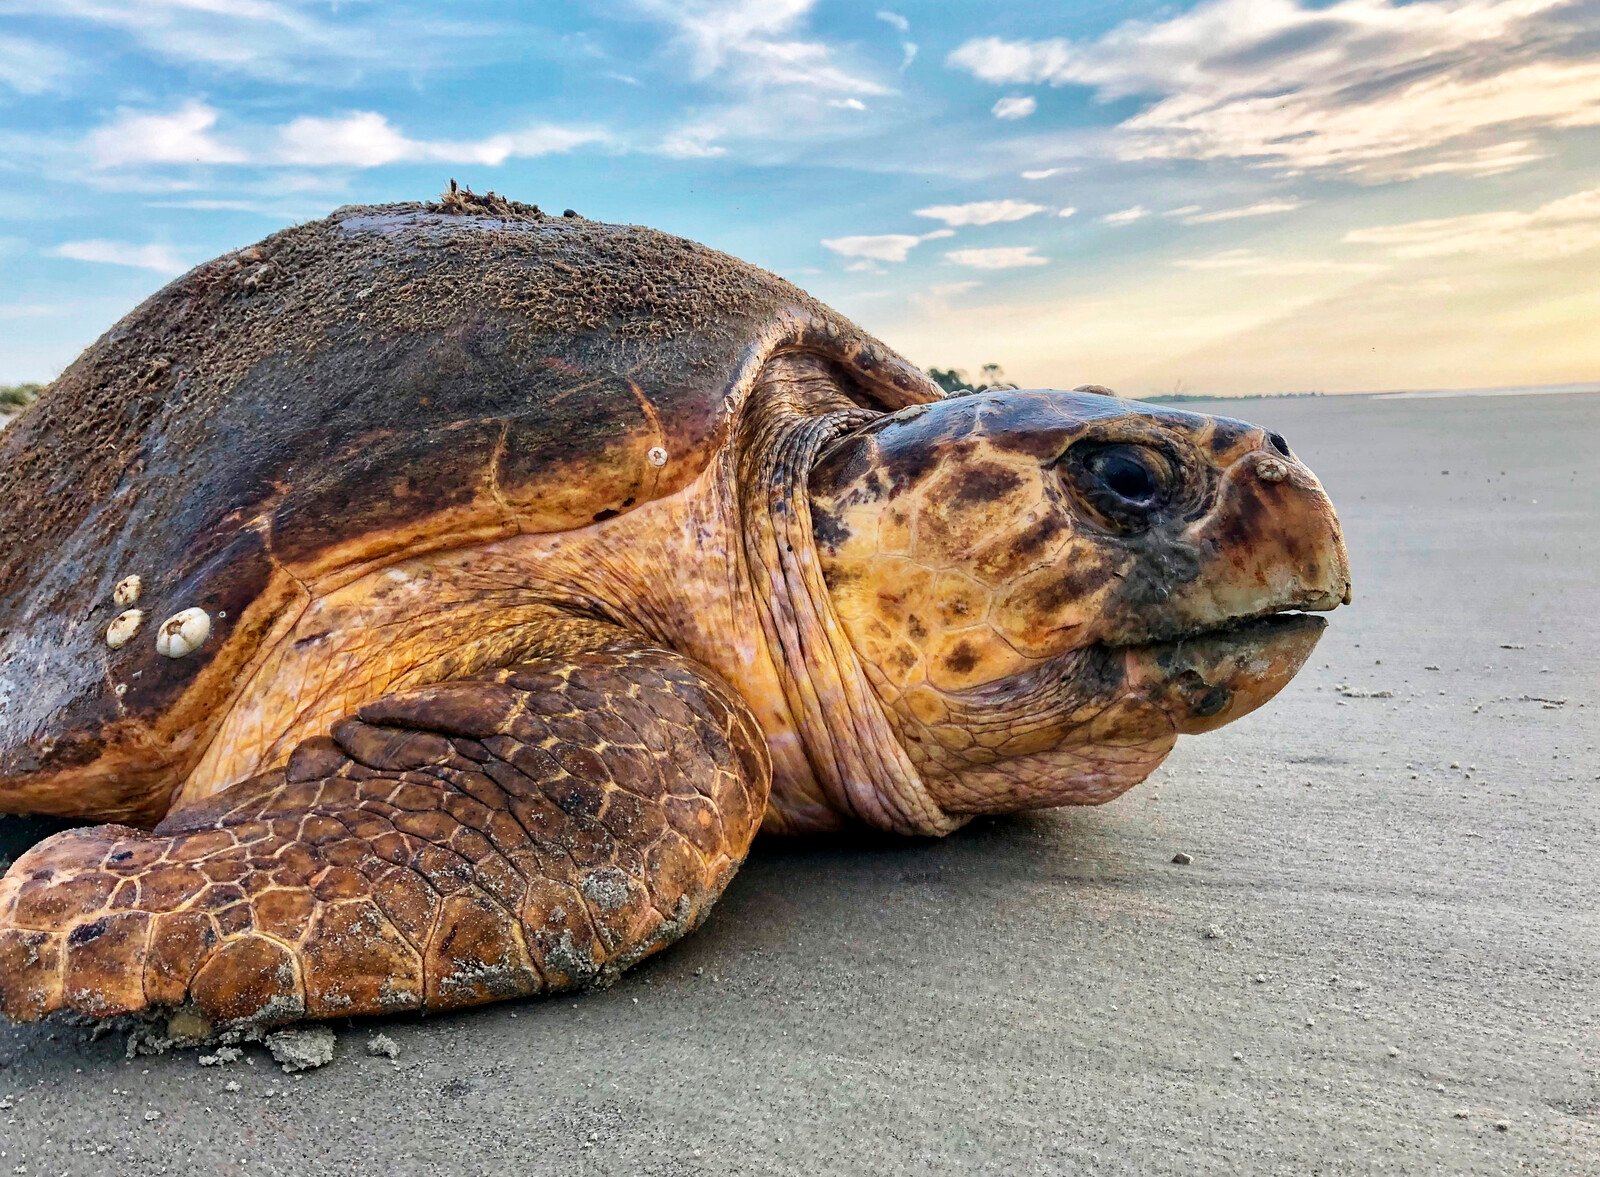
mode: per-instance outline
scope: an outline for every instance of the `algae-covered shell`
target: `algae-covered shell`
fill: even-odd
[[[113,800],[105,816],[153,817],[150,784],[199,751],[185,745],[268,633],[294,615],[319,587],[400,557],[522,533],[550,533],[586,525],[683,488],[725,443],[764,361],[777,350],[806,350],[829,357],[860,402],[889,410],[939,397],[922,374],[786,281],[718,252],[654,230],[545,215],[507,200],[346,208],[195,268],[150,298],[94,343],[0,439],[0,787],[44,812],[66,769]],[[118,585],[137,573],[143,615],[167,619],[194,608],[211,619],[204,643],[174,659],[142,639],[108,647]]]

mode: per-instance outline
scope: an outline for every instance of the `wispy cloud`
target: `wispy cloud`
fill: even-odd
[[[192,99],[168,114],[121,110],[112,121],[88,134],[83,143],[90,164],[101,170],[173,165],[230,165],[369,168],[404,162],[464,163],[497,166],[514,157],[533,157],[565,151],[607,139],[605,132],[590,128],[541,126],[464,141],[417,139],[404,134],[379,113],[363,110],[330,117],[304,116],[278,128],[238,127],[226,137],[218,132],[219,111]]]
[[[1600,125],[1600,52],[1579,38],[1565,54],[1550,52],[1561,39],[1571,0],[1340,0],[1328,6],[1301,0],[1213,0],[1163,21],[1128,21],[1095,40],[981,38],[967,41],[950,54],[948,63],[994,84],[1076,85],[1089,88],[1103,101],[1148,96],[1152,104],[1121,124],[1112,150],[1123,159],[1236,159],[1283,170],[1334,169],[1368,180],[1403,178],[1448,153],[1469,153],[1493,146],[1479,141],[1513,128],[1530,131]],[[1498,167],[1516,166],[1502,153]]]
[[[123,109],[112,121],[90,133],[84,143],[94,167],[105,168],[150,164],[222,164],[247,162],[248,157],[243,151],[216,138],[213,131],[219,116],[216,110],[198,101],[190,100],[171,113],[144,113]]]
[[[1600,247],[1600,188],[1582,191],[1543,204],[1528,212],[1512,210],[1413,221],[1392,225],[1354,230],[1343,236],[1346,243],[1379,246],[1395,258],[1414,259],[1464,255],[1513,255],[1520,259],[1547,259],[1572,255]]]
[[[944,257],[956,264],[983,270],[996,270],[1047,265],[1050,259],[1038,255],[1032,246],[1014,247],[973,248],[948,251]]]
[[[1189,210],[1180,216],[1182,223],[1192,225],[1213,223],[1286,213],[1302,208],[1307,202],[1298,198],[1264,200],[1248,205],[1206,212]]]
[[[749,142],[782,141],[831,131],[843,112],[857,113],[866,109],[865,100],[889,95],[893,89],[867,69],[845,59],[833,44],[805,34],[805,27],[816,0],[634,0],[634,8],[670,30],[669,52],[684,61],[689,79],[717,91],[726,105],[702,111],[664,136],[659,151],[680,158],[708,158],[725,153],[727,140]]]
[[[935,230],[923,235],[899,234],[858,235],[824,239],[821,243],[831,251],[843,257],[876,262],[898,263],[906,261],[910,251],[917,245],[926,241],[954,236],[951,230]]]
[[[7,12],[82,23],[118,32],[145,54],[166,61],[213,70],[233,78],[242,76],[320,86],[348,84],[372,72],[401,72],[412,75],[439,69],[456,69],[468,57],[480,62],[500,51],[505,31],[487,23],[417,16],[398,5],[351,5],[322,16],[312,5],[274,0],[141,0],[136,4],[111,0],[7,0]]]
[[[1380,263],[1302,257],[1264,256],[1250,249],[1232,249],[1198,257],[1177,259],[1171,264],[1180,269],[1195,271],[1222,271],[1257,277],[1307,277],[1319,275],[1370,275],[1383,272],[1387,267]]]
[[[992,106],[991,113],[997,118],[1003,120],[1017,120],[1025,118],[1035,113],[1037,109],[1037,100],[1030,96],[1007,96],[1001,98]]]
[[[69,74],[70,60],[67,55],[50,46],[29,38],[12,36],[0,36],[0,84],[24,95],[39,95],[59,88]]]
[[[1024,170],[1020,173],[1022,178],[1032,181],[1043,180],[1073,170],[1066,167],[1049,167],[1051,168]]]
[[[1103,223],[1113,226],[1124,226],[1142,219],[1150,215],[1149,209],[1142,205],[1137,205],[1103,215],[1100,219]]]
[[[556,127],[538,127],[512,134],[500,134],[476,141],[421,140],[408,137],[391,126],[385,117],[374,112],[356,112],[336,118],[302,117],[281,129],[274,154],[275,162],[304,166],[376,167],[399,162],[473,163],[496,167],[512,157],[532,157],[565,151],[604,138],[598,131]]]
[[[640,10],[674,29],[678,44],[686,51],[692,75],[703,80],[716,75],[750,89],[799,88],[847,94],[876,95],[888,93],[885,85],[836,63],[832,49],[820,40],[802,38],[796,32],[815,5],[815,0],[635,0]]]
[[[53,256],[78,261],[145,269],[168,275],[180,273],[190,267],[169,246],[157,244],[138,245],[105,239],[89,239],[62,243],[48,252]]]
[[[937,205],[915,210],[914,215],[940,221],[950,226],[979,226],[1023,220],[1048,210],[1043,205],[1011,199],[1002,199],[950,205]]]

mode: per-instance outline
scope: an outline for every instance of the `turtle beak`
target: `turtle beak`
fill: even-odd
[[[1124,651],[1126,679],[1133,691],[1166,713],[1178,734],[1196,734],[1214,730],[1260,707],[1282,690],[1306,662],[1326,627],[1325,619],[1300,613],[1279,614],[1187,638],[1128,648]]]
[[[1177,587],[1163,606],[1162,627],[1123,651],[1128,684],[1166,713],[1178,732],[1186,734],[1211,731],[1259,707],[1281,691],[1304,664],[1326,627],[1325,620],[1298,611],[1329,611],[1351,600],[1351,585],[1347,553],[1336,514],[1319,481],[1308,468],[1284,452],[1266,446],[1246,452],[1222,472],[1212,509],[1188,526],[1183,541],[1201,556],[1199,575]]]
[[[1351,580],[1346,547],[1334,507],[1314,474],[1294,457],[1263,449],[1247,453],[1222,472],[1213,508],[1189,527],[1183,538],[1203,555],[1200,574],[1177,589],[1164,607],[1173,630],[1167,636],[1222,627],[1288,610],[1328,611],[1351,601]]]

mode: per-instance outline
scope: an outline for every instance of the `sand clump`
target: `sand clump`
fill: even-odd
[[[318,1068],[331,1062],[335,1052],[336,1036],[331,1028],[325,1025],[310,1025],[277,1031],[266,1036],[263,1041],[270,1053],[286,1073]]]

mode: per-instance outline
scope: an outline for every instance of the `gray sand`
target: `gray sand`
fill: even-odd
[[[1282,432],[1322,475],[1346,520],[1359,599],[1337,616],[1312,664],[1273,706],[1220,733],[1185,742],[1152,781],[1104,808],[985,821],[943,842],[762,843],[704,930],[602,994],[437,1017],[345,1026],[332,1064],[288,1077],[255,1045],[243,1062],[200,1068],[195,1051],[124,1061],[121,1042],[67,1027],[0,1029],[0,1173],[523,1174],[1194,1172],[1600,1173],[1600,785],[1600,461],[1600,396],[1247,402],[1235,410]],[[398,1061],[369,1056],[360,1045],[379,1029],[399,1046]],[[13,853],[29,836],[14,822],[0,848]]]

